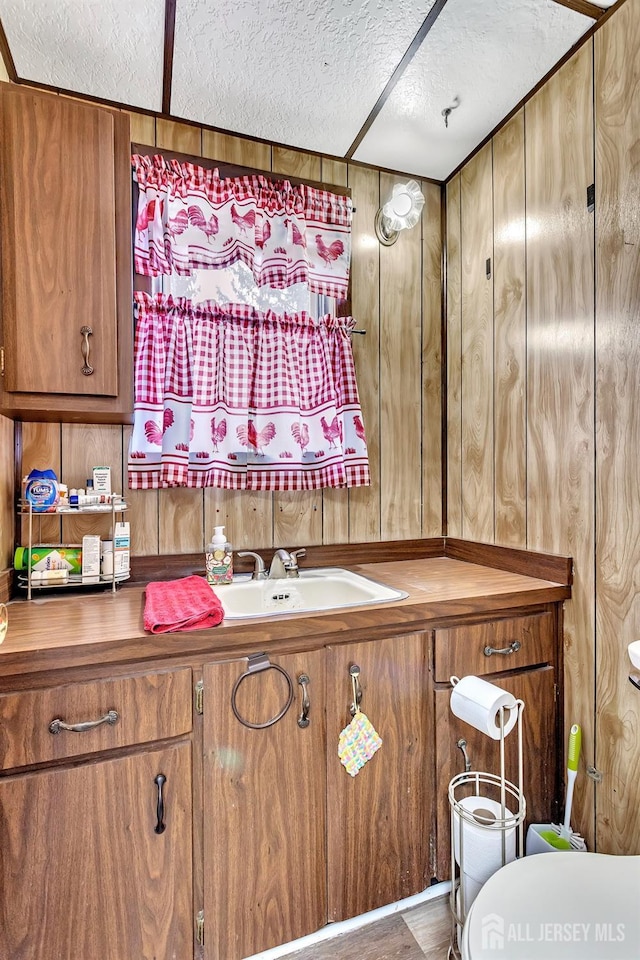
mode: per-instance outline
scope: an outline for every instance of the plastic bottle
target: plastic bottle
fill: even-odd
[[[207,546],[206,559],[206,579],[212,585],[231,583],[233,578],[233,553],[232,548],[224,533],[224,526],[215,526],[211,543]]]

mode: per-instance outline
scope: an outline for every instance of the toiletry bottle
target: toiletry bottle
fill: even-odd
[[[206,573],[207,581],[212,585],[231,583],[233,578],[233,558],[232,547],[225,537],[223,526],[215,526],[211,543],[207,546],[206,559]]]

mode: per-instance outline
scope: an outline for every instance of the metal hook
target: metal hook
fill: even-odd
[[[360,668],[358,665],[354,664],[350,666],[349,671],[352,680],[353,700],[350,709],[351,716],[354,717],[360,712],[359,707],[362,697],[362,689],[359,682]]]
[[[467,752],[467,743],[466,739],[462,738],[457,741],[456,745],[462,752],[464,757],[465,763],[465,772],[471,771],[472,764]]]
[[[460,98],[456,95],[453,100],[451,105],[443,109],[441,113],[444,119],[445,125],[448,129],[448,124],[449,116],[453,110],[457,108],[460,104]]]

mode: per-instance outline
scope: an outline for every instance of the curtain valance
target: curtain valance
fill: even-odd
[[[351,250],[352,203],[350,198],[304,184],[293,185],[288,180],[272,181],[261,175],[221,178],[217,169],[208,169],[171,159],[134,155],[132,159],[139,190],[134,246],[135,269],[138,273],[153,276],[175,273],[188,276],[194,269],[224,268],[241,259],[251,269],[257,285],[281,289],[296,283],[307,283],[311,292],[341,299],[347,298]]]
[[[362,414],[357,391],[350,336],[355,320],[328,316],[315,320],[305,313],[279,315],[238,304],[221,306],[209,301],[197,305],[186,299],[136,292],[137,316],[135,343],[135,417],[129,457],[129,482],[132,489],[176,486],[295,490],[334,486],[356,486],[370,483]]]

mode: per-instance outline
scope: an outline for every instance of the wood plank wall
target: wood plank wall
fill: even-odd
[[[640,636],[640,376],[640,180],[637,161],[640,137],[640,0],[628,0],[472,159],[446,186],[448,534],[573,556],[575,569],[573,598],[565,607],[565,720],[583,725],[583,752],[572,820],[594,850],[640,854],[640,695],[628,682],[627,644]],[[586,189],[596,181],[596,215],[587,209]],[[585,772],[593,764],[604,776],[597,788]],[[493,259],[490,279],[485,270],[488,257]]]
[[[179,489],[129,492],[133,555],[202,552],[215,524],[224,524],[235,549],[361,542],[436,536],[442,534],[441,447],[441,187],[422,182],[426,202],[420,227],[402,233],[394,247],[380,247],[374,232],[374,215],[399,177],[325,157],[248,140],[150,116],[131,114],[131,141],[226,162],[351,187],[355,209],[353,237],[352,312],[365,335],[352,339],[368,443],[372,483],[368,488],[287,493]],[[110,463],[116,488],[126,489],[126,459],[130,427],[27,423],[23,424],[23,473],[34,467],[53,466],[69,486],[83,486],[93,463]],[[9,524],[1,535],[2,566],[10,562],[12,535]],[[62,539],[71,543],[82,535],[77,525],[66,519]],[[60,534],[55,522],[45,521],[41,534],[54,541]],[[0,435],[2,456],[6,450],[8,427]]]

